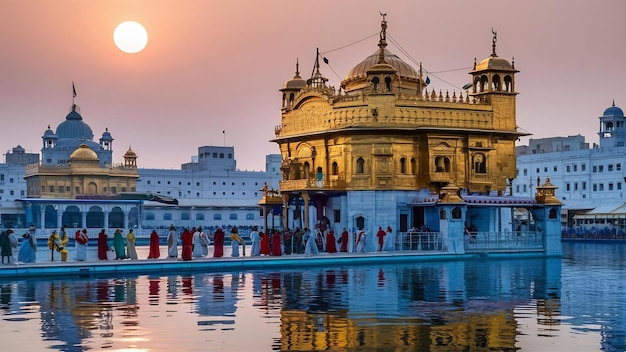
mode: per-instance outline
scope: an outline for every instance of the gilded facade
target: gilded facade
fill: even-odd
[[[312,199],[316,205],[318,217],[328,215],[317,206],[326,206],[328,201],[342,202],[335,197],[351,197],[351,192],[374,192],[395,191],[397,195],[390,200],[402,204],[401,198],[414,197],[420,189],[433,194],[439,194],[444,186],[454,186],[469,194],[505,194],[516,174],[515,141],[524,134],[517,129],[516,116],[515,65],[496,54],[496,35],[494,31],[491,55],[479,62],[475,61],[470,73],[472,82],[465,92],[446,92],[432,88],[423,76],[421,68],[415,69],[387,49],[387,22],[383,16],[378,47],[375,53],[359,63],[346,75],[338,89],[327,85],[327,80],[321,73],[317,58],[313,76],[307,80],[301,78],[297,66],[295,76],[282,87],[282,110],[281,123],[275,127],[275,141],[281,150],[283,179],[279,185],[286,204],[294,202],[294,198]],[[341,221],[343,226],[354,227],[354,223]],[[377,195],[369,198],[376,202]]]
[[[136,154],[129,148],[124,157],[124,165],[101,167],[97,154],[85,144],[81,144],[71,155],[66,165],[53,165],[33,164],[26,166],[25,177],[27,184],[27,198],[45,198],[74,199],[83,197],[106,196],[115,196],[119,193],[128,192],[135,192],[138,175],[136,160]]]

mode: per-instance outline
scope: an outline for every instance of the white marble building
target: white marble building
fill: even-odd
[[[587,228],[594,227],[615,227],[623,229],[626,218],[626,169],[626,135],[625,118],[622,110],[613,103],[599,118],[599,145],[594,144],[590,148],[583,135],[537,139],[530,139],[529,146],[517,146],[517,175],[512,184],[513,195],[530,196],[535,193],[538,178],[542,180],[548,177],[553,185],[557,186],[556,195],[563,203],[562,212],[562,224],[569,227],[576,226],[575,219],[578,219],[578,225]]]

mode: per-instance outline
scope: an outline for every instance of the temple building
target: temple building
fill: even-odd
[[[518,72],[513,63],[496,55],[496,32],[493,35],[491,55],[478,62],[475,58],[471,73],[471,91],[445,92],[430,87],[429,81],[423,78],[421,65],[417,70],[387,49],[387,22],[383,16],[377,50],[354,66],[346,75],[338,89],[327,85],[328,79],[321,73],[318,53],[311,78],[306,80],[300,76],[298,64],[294,77],[282,87],[282,111],[280,123],[275,129],[275,140],[281,151],[283,180],[279,183],[285,209],[286,224],[289,228],[318,226],[340,232],[344,227],[354,231],[361,229],[373,235],[379,227],[392,226],[396,231],[405,232],[412,228],[426,228],[445,237],[449,234],[462,234],[464,227],[473,227],[485,232],[515,232],[515,207],[526,207],[531,214],[538,201],[532,198],[518,199],[511,196],[511,185],[516,173],[515,141],[526,134],[517,128],[515,79]],[[464,246],[451,240],[445,246]],[[556,252],[560,252],[560,245],[554,244]],[[542,218],[538,213],[531,218]]]
[[[0,218],[3,227],[27,228],[33,223],[43,234],[64,224],[71,228],[86,228],[95,235],[101,228],[138,228],[137,235],[146,235],[153,229],[165,230],[172,225],[179,227],[204,226],[209,232],[218,226],[226,227],[237,226],[243,236],[254,226],[263,227],[267,218],[260,215],[258,203],[264,185],[279,186],[281,160],[278,154],[266,155],[266,171],[243,171],[236,168],[234,146],[201,146],[191,161],[182,165],[180,169],[143,169],[138,167],[138,156],[129,146],[121,163],[113,163],[113,138],[107,128],[97,143],[90,127],[83,119],[76,104],[72,104],[71,111],[54,131],[49,125],[42,137],[41,162],[38,154],[26,153],[19,145],[6,155],[7,164],[0,164]],[[272,225],[281,217],[273,215],[270,219]]]

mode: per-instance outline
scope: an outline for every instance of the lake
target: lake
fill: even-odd
[[[482,259],[394,264],[304,268],[260,271],[192,272],[165,272],[154,275],[134,275],[114,277],[38,278],[0,281],[0,338],[2,350],[61,351],[109,350],[116,351],[474,351],[626,351],[626,243],[563,243],[563,258]]]

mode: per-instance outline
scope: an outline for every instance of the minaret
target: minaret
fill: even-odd
[[[129,148],[124,155],[124,166],[127,167],[133,168],[137,168],[137,162],[136,164],[137,154],[131,149],[130,145]]]
[[[292,109],[294,101],[297,94],[301,89],[305,88],[307,84],[305,80],[300,77],[299,72],[299,62],[297,58],[296,65],[296,69],[294,77],[290,80],[285,83],[283,88],[279,90],[283,93],[282,100],[282,109]]]
[[[476,96],[480,96],[492,94],[516,95],[515,88],[515,73],[520,72],[514,68],[514,58],[510,64],[506,59],[499,58],[496,52],[497,32],[492,29],[492,54],[477,65],[474,59],[474,68],[470,73],[472,76],[472,95]]]
[[[387,62],[385,57],[386,53],[385,53],[387,45],[386,38],[387,22],[385,18],[386,14],[381,13],[382,18],[380,36],[378,45],[379,49],[378,54],[378,62],[367,70],[367,78],[370,83],[370,94],[387,94],[392,93],[393,84],[397,79],[396,74],[397,70]]]

